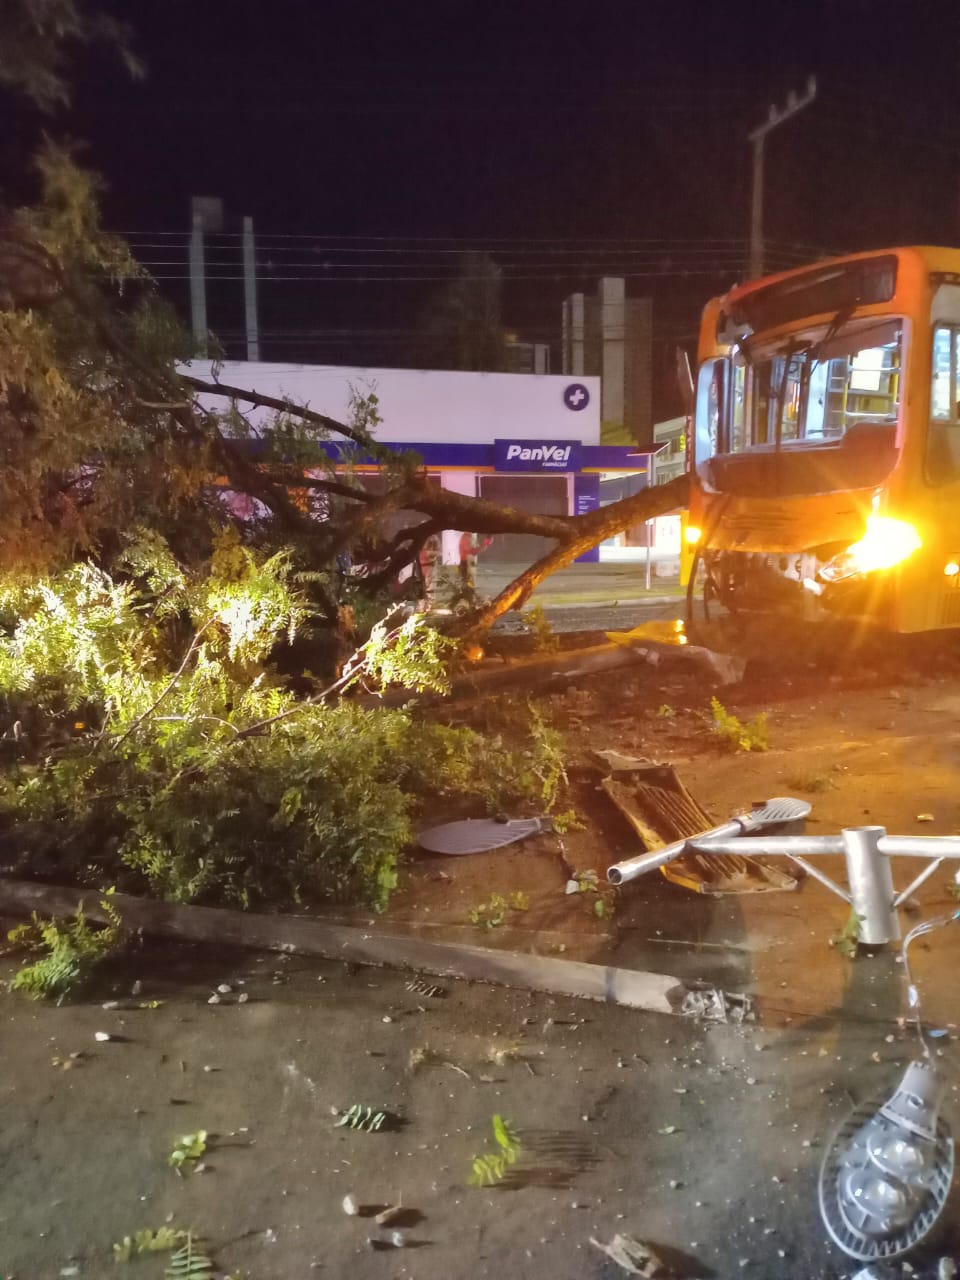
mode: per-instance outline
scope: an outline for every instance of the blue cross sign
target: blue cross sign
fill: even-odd
[[[590,397],[588,389],[581,383],[571,383],[564,389],[563,396],[564,402],[567,408],[574,411],[580,411],[587,407]]]

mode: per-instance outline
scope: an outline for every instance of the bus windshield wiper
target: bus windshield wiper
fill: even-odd
[[[809,345],[791,338],[778,354],[783,361],[783,368],[777,389],[773,401],[775,413],[775,447],[778,451],[781,443],[782,429],[782,417],[788,380],[792,361],[796,354],[809,352]]]
[[[829,323],[821,341],[810,351],[811,363],[819,363],[826,348],[843,326],[849,321],[856,309],[857,303],[852,303],[839,309]]]

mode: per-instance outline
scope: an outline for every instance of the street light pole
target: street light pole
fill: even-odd
[[[763,198],[764,142],[768,133],[814,101],[817,89],[816,78],[812,76],[808,79],[805,94],[801,97],[791,91],[783,108],[770,107],[767,120],[750,132],[748,136],[753,148],[753,166],[750,237],[750,277],[755,278],[763,274],[764,243],[763,236]]]

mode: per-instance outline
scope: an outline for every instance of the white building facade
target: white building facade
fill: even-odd
[[[197,376],[301,404],[347,425],[353,420],[357,398],[375,396],[379,423],[374,432],[379,442],[395,450],[416,453],[435,484],[458,493],[482,497],[541,514],[583,514],[601,504],[601,480],[632,476],[634,485],[647,484],[651,474],[651,455],[626,446],[600,445],[601,380],[596,377],[357,368],[279,363],[194,361],[188,368]],[[544,542],[524,535],[505,535],[496,539],[484,557],[491,561],[516,562],[536,557]],[[344,456],[344,465],[361,474],[376,475],[380,469],[375,460]],[[444,533],[444,562],[455,563],[458,558],[458,531]],[[239,407],[254,425],[269,412]],[[332,441],[330,455],[338,462],[342,453]],[[211,409],[223,403],[210,398]]]

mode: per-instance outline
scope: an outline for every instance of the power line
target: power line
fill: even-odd
[[[351,242],[383,244],[388,241],[399,247],[423,244],[432,246],[453,245],[463,246],[447,250],[436,249],[435,251],[463,252],[493,244],[512,245],[519,247],[557,245],[571,252],[587,247],[610,245],[637,250],[670,247],[682,248],[716,245],[745,245],[746,237],[541,237],[519,235],[511,237],[463,236],[370,235],[319,232],[309,233],[261,233],[257,241],[276,241]],[[113,234],[129,239],[157,236],[187,238],[191,232],[185,230],[117,231]],[[217,232],[204,234],[207,242],[222,240],[237,241],[242,239],[242,232]]]
[[[418,276],[346,276],[326,277],[322,275],[310,276],[299,275],[273,275],[257,277],[266,283],[275,282],[295,282],[316,284],[369,283],[448,283],[454,280],[474,279],[483,280],[488,277],[452,276],[448,275]],[[735,271],[737,266],[677,268],[659,271],[627,272],[617,272],[618,276],[629,279],[682,278],[692,276],[714,276]],[[559,272],[551,274],[514,275],[507,279],[516,282],[555,281],[567,279],[581,279],[583,273]],[[243,274],[208,276],[208,281],[231,282],[244,280]],[[155,280],[189,280],[188,273],[154,275]]]

